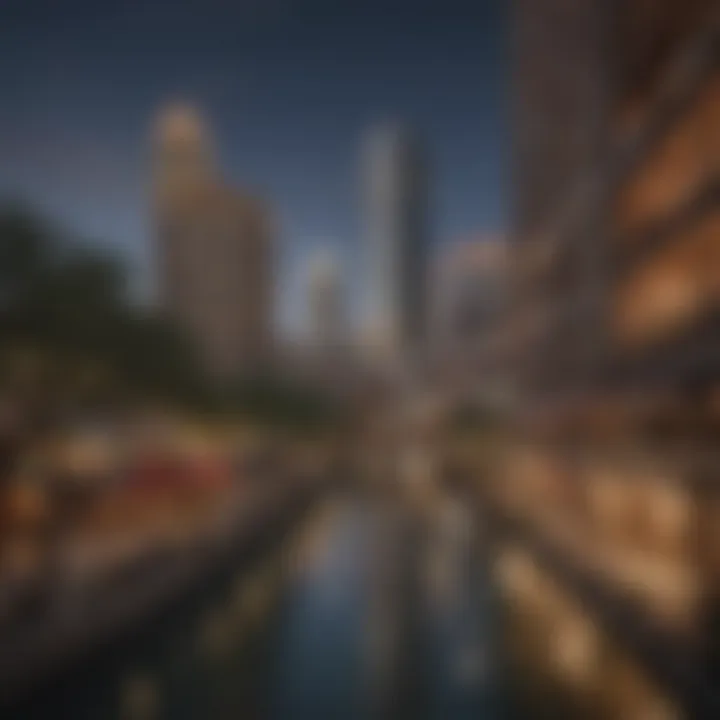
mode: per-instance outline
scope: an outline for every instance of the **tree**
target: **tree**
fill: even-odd
[[[6,393],[14,393],[34,416],[63,414],[99,401],[125,404],[148,398],[187,403],[196,402],[206,394],[204,379],[191,344],[180,331],[165,320],[133,305],[128,298],[125,266],[116,257],[94,250],[75,239],[63,236],[31,212],[16,205],[0,209],[0,370]]]

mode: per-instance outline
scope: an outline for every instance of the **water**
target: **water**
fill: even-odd
[[[431,691],[429,718],[463,720],[474,718],[496,719],[503,716],[498,652],[497,621],[498,615],[483,548],[478,537],[475,520],[459,502],[447,498],[438,511],[438,519],[428,538],[426,553],[427,624],[430,641],[428,655],[431,666],[429,674]]]
[[[494,654],[492,594],[481,558],[476,553],[477,539],[471,523],[465,535],[454,537],[452,516],[434,528],[420,527],[401,510],[348,494],[328,501],[287,545],[266,555],[253,566],[218,574],[198,593],[100,659],[30,703],[13,717],[42,720],[60,715],[75,720],[198,720],[239,718],[276,720],[394,718],[462,719],[500,717]]]
[[[270,717],[274,720],[288,720],[292,718],[341,718],[362,720],[369,713],[370,679],[364,643],[364,630],[368,627],[369,585],[373,519],[368,508],[361,505],[344,504],[331,510],[326,526],[310,551],[310,557],[298,573],[291,588],[287,611],[283,621],[278,643],[277,666],[273,671],[272,696],[270,700]]]
[[[434,528],[418,527],[400,513],[387,513],[372,504],[349,501],[334,510],[314,548],[310,561],[294,584],[279,640],[279,662],[273,685],[271,720],[343,718],[407,717],[446,720],[502,717],[502,700],[496,662],[495,613],[494,598],[481,553],[477,552],[478,539],[473,520],[468,518],[465,535],[452,537],[458,519],[451,517]],[[433,572],[433,568],[441,568],[444,578]]]

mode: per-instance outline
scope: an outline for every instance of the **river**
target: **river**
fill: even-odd
[[[221,572],[193,595],[94,662],[63,678],[18,710],[17,718],[71,717],[75,720],[198,720],[236,718],[278,720],[394,717],[453,719],[502,717],[497,668],[493,596],[476,530],[466,517],[465,534],[452,531],[458,520],[450,507],[443,522],[423,528],[402,509],[358,493],[344,492],[324,502],[284,543],[249,567]]]

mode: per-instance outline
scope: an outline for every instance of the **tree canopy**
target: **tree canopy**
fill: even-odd
[[[120,259],[61,233],[26,207],[0,205],[0,391],[21,396],[23,402],[52,413],[109,403],[111,407],[133,406],[139,402],[156,401],[178,405],[181,409],[242,416],[263,423],[276,423],[297,428],[315,428],[338,421],[338,408],[320,393],[273,376],[244,378],[220,388],[203,373],[201,362],[191,339],[165,317],[133,303],[129,297],[126,267]]]
[[[0,208],[0,377],[6,391],[40,394],[43,403],[97,401],[111,398],[116,401],[154,393],[165,399],[184,399],[196,394],[203,379],[191,343],[165,319],[133,304],[128,296],[126,267],[119,259],[59,233],[28,210],[15,205]]]

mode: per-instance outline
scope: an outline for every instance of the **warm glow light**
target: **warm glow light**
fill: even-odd
[[[198,112],[192,106],[178,104],[167,107],[159,116],[156,126],[156,134],[165,145],[194,145],[203,143],[205,134],[203,123]]]
[[[590,679],[597,668],[599,653],[599,640],[596,628],[586,619],[579,616],[569,616],[562,619],[557,627],[553,645],[553,659],[558,669],[566,679],[573,681],[586,681]]]
[[[691,529],[692,519],[692,504],[687,492],[678,486],[656,481],[648,498],[648,509],[652,526],[659,539],[676,542],[688,534]]]
[[[588,492],[593,513],[598,520],[603,531],[615,531],[620,527],[626,517],[627,509],[627,496],[626,487],[621,479],[606,473],[602,475],[596,475],[588,480]]]
[[[534,594],[539,586],[537,568],[529,555],[517,549],[507,549],[500,554],[497,563],[497,571],[502,587],[512,594],[518,597],[528,597]]]

